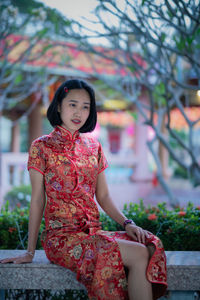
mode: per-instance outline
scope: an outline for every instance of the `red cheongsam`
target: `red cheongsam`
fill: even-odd
[[[88,292],[89,299],[96,300],[119,300],[128,299],[127,286],[127,282],[123,264],[118,245],[116,239],[132,240],[125,232],[109,232],[101,230],[101,225],[99,221],[99,212],[96,204],[94,198],[98,174],[102,172],[107,166],[107,162],[104,156],[100,143],[92,137],[88,137],[88,134],[81,134],[77,131],[73,135],[63,127],[58,126],[48,135],[43,136],[33,141],[29,154],[28,169],[32,168],[43,174],[44,178],[47,201],[45,209],[45,222],[46,228],[42,235],[42,244],[49,260],[54,263],[72,270],[77,273],[77,279],[84,284]],[[146,240],[146,244],[154,243],[156,250],[149,263],[146,274],[149,281],[153,283],[154,300],[163,294],[167,287],[166,280],[166,259],[163,247],[161,242],[156,236],[152,235]]]

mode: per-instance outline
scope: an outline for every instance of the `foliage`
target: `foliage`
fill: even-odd
[[[161,203],[156,206],[158,207],[151,207],[150,205],[146,208],[141,199],[140,204],[135,204],[125,205],[123,212],[129,219],[133,219],[137,225],[153,233],[159,237],[162,241],[164,245],[165,250],[172,251],[195,251],[200,250],[199,240],[200,232],[200,206],[195,208],[192,203],[189,203],[186,209],[178,207],[172,210],[167,210],[166,203]],[[106,215],[102,213],[101,216],[102,225],[105,230],[122,230],[118,224],[111,219]]]
[[[49,7],[46,7],[43,3],[33,0],[26,2],[28,1],[22,0],[10,0],[12,5],[17,8],[20,14],[24,16],[31,15],[35,17],[37,17],[37,21],[39,22],[41,21],[42,26],[40,27],[43,27],[43,32],[47,32],[50,34],[58,34],[59,32],[62,28],[62,26],[69,26],[70,22],[62,17],[62,14],[60,13],[56,10]]]
[[[37,299],[50,300],[87,300],[88,298],[87,293],[81,290],[56,290],[58,291],[50,290],[6,290],[5,296],[5,300],[15,299],[26,300],[26,299],[33,300]]]
[[[199,251],[200,249],[199,239],[200,233],[200,206],[195,207],[190,202],[185,210],[179,206],[172,210],[167,210],[166,203],[161,203],[154,207],[149,206],[145,207],[141,199],[140,204],[129,203],[129,206],[125,204],[123,212],[128,218],[133,219],[138,226],[150,231],[159,237],[162,241],[166,250],[173,251],[173,250],[180,251]],[[11,212],[8,207],[8,201],[2,209],[0,216],[0,249],[26,249],[27,244],[28,218],[29,207],[25,208],[21,208],[20,205]],[[119,225],[104,213],[100,213],[100,218],[103,230],[110,231],[124,230]],[[40,230],[39,237],[37,245],[37,249],[41,249],[40,236],[44,228],[44,220],[43,218]]]
[[[179,138],[185,142],[187,142],[188,137],[188,133],[184,130],[178,130],[174,129],[174,131]],[[181,147],[177,140],[174,137],[170,136],[170,146],[174,149],[181,149]]]
[[[70,27],[70,22],[62,17],[62,14],[53,9],[50,8],[35,0],[28,1],[22,0],[2,0],[0,8],[0,62],[1,66],[0,73],[0,93],[1,97],[0,106],[0,111],[4,110],[7,112],[17,106],[31,95],[36,93],[38,98],[46,85],[50,85],[57,79],[57,75],[51,78],[47,75],[46,68],[35,68],[35,61],[39,59],[45,55],[47,51],[53,47],[53,39],[57,39],[57,36],[64,26],[66,28]],[[34,107],[33,102],[31,107],[23,106],[27,111],[29,115]],[[24,67],[26,64],[30,65],[28,69]],[[31,72],[29,71],[31,66]]]
[[[3,207],[2,206],[0,217],[0,249],[27,249],[28,235],[29,210],[29,206],[25,208],[21,208],[21,206],[19,202],[16,207],[13,211],[9,211],[9,202],[7,201]],[[42,249],[41,245],[40,238],[41,233],[44,228],[44,221],[43,219],[41,224],[39,236],[37,244],[37,249]]]
[[[173,176],[174,176],[179,178],[190,179],[189,172],[184,168],[175,162],[173,160],[171,156],[170,157],[170,165],[174,166],[173,167]],[[174,137],[171,136],[170,135],[169,140],[170,145],[174,152],[176,152],[178,156],[185,160],[187,155],[183,148],[182,148],[178,142]],[[176,136],[187,144],[188,134],[185,130],[178,130],[174,129]]]
[[[181,178],[188,179],[188,175],[187,171],[180,166],[178,166],[174,168],[174,173],[172,174],[176,177]]]
[[[23,185],[15,187],[14,187],[4,196],[4,200],[7,201],[8,201],[10,210],[11,209],[15,209],[18,204],[21,207],[27,207],[27,206],[31,199],[31,185]]]

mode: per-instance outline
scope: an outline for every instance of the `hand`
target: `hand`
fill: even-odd
[[[30,254],[26,252],[26,253],[23,254],[19,256],[9,258],[1,259],[0,262],[1,263],[3,264],[8,263],[20,264],[23,263],[31,263],[33,259],[33,256]]]
[[[142,227],[137,226],[134,224],[127,224],[125,228],[127,234],[132,238],[140,243],[146,244],[145,243],[145,239],[150,237],[151,234],[152,236],[152,233],[148,231],[141,228]]]

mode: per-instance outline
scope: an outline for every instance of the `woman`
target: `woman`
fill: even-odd
[[[9,258],[1,261],[3,263],[9,262],[20,263],[30,262],[33,260],[40,224],[45,206],[45,222],[46,228],[42,235],[42,244],[48,258],[51,262],[70,269],[77,273],[77,279],[85,285],[90,299],[117,300],[127,299],[142,300],[149,300],[156,299],[162,295],[166,289],[166,259],[161,241],[151,233],[137,226],[132,220],[128,220],[118,209],[112,201],[110,197],[104,171],[107,167],[107,162],[104,156],[100,143],[87,135],[81,134],[94,130],[97,117],[94,91],[87,83],[81,80],[73,79],[63,83],[56,92],[54,98],[47,111],[47,117],[54,129],[49,135],[42,136],[34,141],[30,147],[28,166],[32,188],[32,194],[30,210],[28,249],[24,255],[13,258]],[[94,194],[97,201],[102,208],[110,217],[123,226],[125,231],[121,232],[108,232],[101,230],[98,208],[94,200]],[[129,269],[127,278],[123,267]]]

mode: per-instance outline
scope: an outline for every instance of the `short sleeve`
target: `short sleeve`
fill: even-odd
[[[101,144],[99,143],[98,158],[98,174],[105,170],[108,166],[108,164],[107,159],[106,159],[104,154],[103,151]]]
[[[28,164],[27,165],[28,171],[31,167],[32,168],[38,171],[42,174],[44,175],[45,165],[45,161],[44,146],[42,141],[36,140],[34,141],[33,141],[30,147],[29,152]]]

